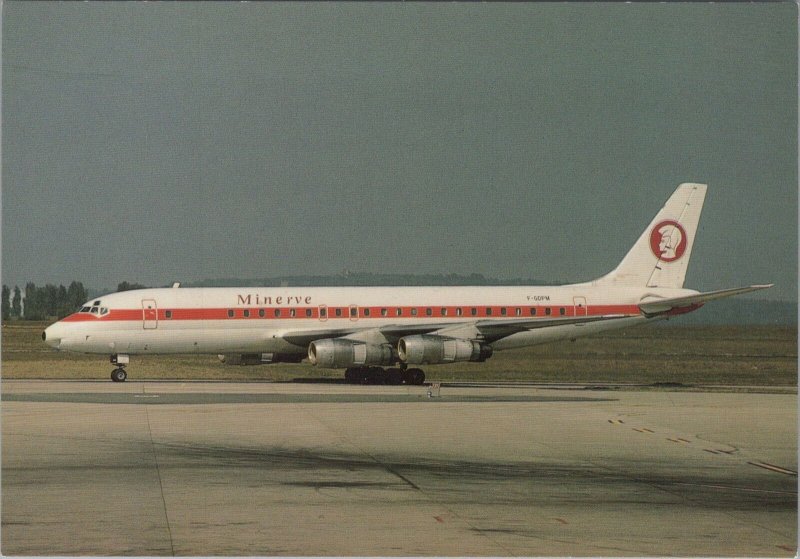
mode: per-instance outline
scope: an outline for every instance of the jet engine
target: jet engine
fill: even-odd
[[[299,354],[275,353],[249,353],[247,354],[222,354],[218,355],[219,360],[226,365],[235,365],[248,366],[275,363],[298,363],[302,361],[303,355]]]
[[[312,364],[322,368],[345,368],[364,365],[393,365],[397,360],[397,355],[393,347],[389,344],[374,345],[340,338],[316,340],[309,345],[308,356]]]
[[[401,338],[398,343],[398,353],[401,361],[408,364],[433,364],[470,361],[482,362],[491,357],[493,350],[491,346],[481,342],[462,339],[431,335],[415,335]]]

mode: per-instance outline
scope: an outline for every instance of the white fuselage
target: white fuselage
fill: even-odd
[[[491,344],[496,351],[555,340],[582,336],[648,321],[637,305],[644,298],[668,298],[697,293],[686,289],[598,287],[588,283],[553,287],[518,287],[494,286],[472,287],[292,287],[216,288],[168,288],[136,290],[105,295],[87,303],[86,310],[71,315],[45,330],[45,342],[58,349],[88,353],[117,354],[164,354],[197,353],[208,354],[265,352],[305,355],[307,344],[291,343],[292,335],[321,331],[345,335],[393,326],[435,325],[439,328],[488,320],[547,320],[562,317],[617,315],[617,320],[548,327],[515,333]]]

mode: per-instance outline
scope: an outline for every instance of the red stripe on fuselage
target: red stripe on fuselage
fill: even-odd
[[[580,308],[570,305],[515,306],[479,305],[463,306],[371,306],[367,307],[347,306],[325,306],[326,319],[355,319],[362,320],[400,318],[427,319],[489,319],[550,318],[584,316],[599,316],[611,314],[641,315],[638,305],[596,305]],[[254,307],[250,308],[158,308],[157,319],[161,321],[188,320],[229,320],[238,319],[251,320],[320,319],[320,307]],[[89,313],[76,313],[64,318],[62,322],[119,321],[143,321],[143,309],[111,309],[107,315],[99,316]],[[356,309],[357,314],[352,317],[350,309]]]

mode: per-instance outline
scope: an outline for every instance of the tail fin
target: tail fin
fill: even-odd
[[[615,270],[593,282],[599,285],[613,285],[681,288],[683,285],[707,188],[706,184],[684,183],[679,186],[624,258]]]

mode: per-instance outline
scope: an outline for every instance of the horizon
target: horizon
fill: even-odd
[[[122,290],[172,288],[175,283],[180,283],[179,288],[241,288],[246,287],[263,288],[304,287],[485,287],[505,286],[514,287],[556,287],[573,285],[584,281],[568,281],[560,282],[541,280],[534,278],[509,278],[487,277],[479,273],[465,274],[432,274],[351,272],[346,275],[342,273],[337,275],[301,274],[255,278],[209,278],[188,282],[177,280],[152,284],[143,284],[135,280],[131,281],[125,280],[115,287],[89,285],[77,279],[71,280],[81,283],[91,299],[99,296],[119,292],[117,288],[123,283],[133,286]],[[399,276],[405,277],[409,280],[420,279],[440,278],[442,282],[432,283],[347,283],[347,278],[357,281],[360,276],[386,279]],[[765,297],[772,288],[756,292],[760,297],[746,294],[735,297],[731,301],[762,301],[766,303],[799,304],[797,299],[785,299]],[[70,285],[62,283],[48,282],[40,284],[33,281],[22,285],[10,285],[2,283],[13,291],[14,287],[20,287],[23,302],[25,298],[25,285],[32,282],[38,289],[50,285],[57,287]],[[324,279],[331,280],[331,283],[318,284],[303,282],[303,280]],[[477,276],[485,283],[464,283],[457,280],[468,280]],[[270,285],[270,282],[281,282],[281,285]],[[683,289],[694,289],[685,285]],[[291,283],[292,278],[299,282]]]

